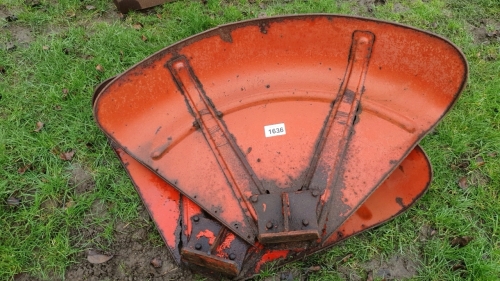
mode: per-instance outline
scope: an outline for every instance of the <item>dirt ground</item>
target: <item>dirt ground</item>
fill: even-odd
[[[192,274],[187,270],[180,269],[170,257],[167,246],[154,245],[148,238],[149,234],[156,231],[146,209],[141,206],[138,219],[130,223],[119,222],[115,224],[113,233],[114,241],[107,251],[102,251],[98,245],[107,243],[97,236],[103,231],[102,227],[95,226],[84,229],[78,234],[75,229],[74,237],[82,237],[81,241],[75,241],[77,247],[81,247],[80,243],[92,242],[86,251],[79,253],[76,258],[77,263],[69,267],[65,276],[67,280],[192,280]],[[75,187],[75,193],[80,194],[91,191],[95,184],[89,171],[78,164],[73,166],[70,172],[69,184]],[[92,221],[104,217],[109,208],[104,201],[97,200],[92,204],[90,213],[85,218],[85,224],[91,225]],[[100,263],[91,263],[88,259],[94,255],[107,261]]]
[[[66,280],[176,280],[192,280],[192,276],[191,272],[181,269],[175,265],[169,254],[167,247],[159,247],[152,244],[148,239],[148,233],[157,229],[151,228],[151,223],[144,223],[149,220],[149,216],[146,210],[143,210],[136,222],[126,224],[124,223],[119,223],[115,226],[114,233],[114,242],[108,252],[103,252],[97,248],[87,250],[79,254],[76,259],[79,263],[75,264],[68,269],[66,275]],[[100,254],[111,258],[110,260],[99,264],[93,264],[88,261],[87,257],[93,254]],[[101,230],[90,228],[83,233],[84,239],[91,239]],[[92,208],[97,212],[106,212],[106,207],[100,202],[96,202]]]

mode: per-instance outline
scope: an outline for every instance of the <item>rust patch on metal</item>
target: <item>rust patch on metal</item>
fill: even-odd
[[[399,197],[395,198],[396,203],[402,207],[403,208],[407,207],[406,206],[403,201],[403,198]]]
[[[262,34],[267,34],[269,27],[270,29],[270,23],[268,22],[263,22],[265,21],[258,23],[259,29]]]
[[[224,41],[229,43],[233,43],[233,40],[231,34],[231,30],[223,29],[224,28],[220,28],[218,29],[220,38]]]

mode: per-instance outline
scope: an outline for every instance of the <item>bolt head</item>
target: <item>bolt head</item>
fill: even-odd
[[[229,256],[229,259],[232,260],[236,259],[236,255],[233,253],[232,252]]]
[[[270,222],[270,221],[266,223],[266,228],[269,229],[273,228],[273,226],[274,226],[272,222]]]
[[[195,249],[197,250],[201,250],[202,246],[200,243],[196,243],[198,244],[195,244]]]
[[[312,193],[313,196],[315,197],[319,196],[320,192],[317,190],[313,190]]]
[[[197,222],[201,219],[197,216],[194,216],[193,219],[194,222]]]
[[[309,225],[309,221],[306,219],[304,219],[303,218],[302,223],[304,226],[308,226]]]
[[[258,202],[258,195],[252,195],[250,198],[251,202],[256,203]]]

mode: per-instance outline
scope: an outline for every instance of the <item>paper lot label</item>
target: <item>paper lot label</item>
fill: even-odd
[[[268,125],[264,126],[265,136],[266,137],[272,137],[276,136],[285,135],[286,133],[285,125],[284,123],[280,123],[278,124]]]

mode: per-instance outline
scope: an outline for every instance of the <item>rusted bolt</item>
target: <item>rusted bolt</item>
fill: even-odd
[[[252,195],[250,199],[252,200],[250,201],[254,203],[258,202],[258,195]]]
[[[312,193],[313,196],[316,197],[320,194],[318,190],[313,190]]]
[[[309,221],[306,219],[304,219],[303,218],[302,223],[304,226],[308,226],[309,225]]]
[[[194,222],[197,222],[201,219],[197,216],[194,216],[193,219]]]
[[[229,259],[231,260],[235,260],[236,256],[234,253],[232,253],[229,255]]]
[[[197,250],[201,250],[202,246],[200,243],[196,243],[198,244],[195,244],[195,249]]]
[[[270,222],[270,221],[266,223],[266,228],[269,229],[273,228],[273,226],[274,226],[272,222]]]

